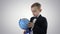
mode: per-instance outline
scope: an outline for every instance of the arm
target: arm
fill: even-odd
[[[42,21],[41,19],[35,23],[34,28],[35,31],[39,33],[46,33],[47,29],[47,22],[46,18],[42,18]],[[36,29],[37,29],[37,30],[36,31]]]

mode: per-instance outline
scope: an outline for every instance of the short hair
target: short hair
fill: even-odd
[[[34,2],[31,6],[31,8],[36,6],[36,7],[40,8],[41,6],[41,4],[37,2],[35,4]]]

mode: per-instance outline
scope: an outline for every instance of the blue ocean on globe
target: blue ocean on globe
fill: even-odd
[[[21,19],[19,20],[19,24],[20,28],[24,29],[25,30],[29,29],[28,28],[28,26],[29,20],[26,18]]]

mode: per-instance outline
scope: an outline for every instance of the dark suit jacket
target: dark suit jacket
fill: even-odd
[[[40,15],[37,19],[34,25],[33,32],[33,34],[46,34],[47,32],[47,22],[46,18]],[[36,17],[31,17],[30,22],[33,22],[33,19]],[[30,27],[29,30],[31,29]]]

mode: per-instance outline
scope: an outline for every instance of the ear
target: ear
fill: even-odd
[[[42,9],[41,10],[42,12]]]
[[[40,13],[42,10],[43,9],[40,9]]]

